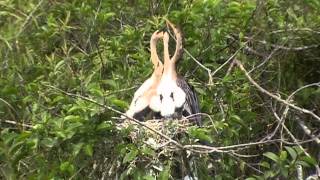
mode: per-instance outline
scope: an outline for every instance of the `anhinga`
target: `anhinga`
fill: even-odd
[[[157,43],[159,39],[163,38],[163,32],[155,31],[151,37],[150,44],[151,60],[153,64],[154,71],[151,77],[144,82],[138,89],[135,93],[133,99],[127,112],[126,113],[127,116],[132,117],[139,120],[143,120],[149,115],[153,116],[157,118],[161,118],[159,116],[160,106],[161,102],[159,98],[156,98],[157,87],[160,81],[163,71],[163,65],[159,58],[157,54]]]
[[[160,112],[161,116],[165,118],[181,118],[182,116],[187,117],[191,115],[195,115],[190,119],[194,119],[199,126],[201,123],[201,119],[199,105],[197,97],[192,87],[186,82],[185,78],[177,74],[176,69],[176,64],[183,54],[182,38],[182,34],[180,29],[176,28],[172,23],[167,20],[167,26],[172,28],[175,36],[176,42],[176,47],[174,55],[170,59],[169,50],[169,36],[168,32],[163,33],[164,53],[164,69],[159,85],[157,89],[157,94],[161,101]]]

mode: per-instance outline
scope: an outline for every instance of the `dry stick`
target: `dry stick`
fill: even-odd
[[[255,70],[261,67],[270,60],[273,55],[279,50],[279,48],[275,48],[263,61],[262,63],[261,63],[257,66],[252,69],[248,72],[249,74]]]
[[[201,67],[207,71],[208,75],[209,81],[208,85],[213,85],[213,81],[211,73],[211,69],[210,69],[206,67],[202,64],[194,57],[193,57],[189,51],[187,49],[183,48],[183,49],[191,58],[193,60]]]
[[[253,41],[258,42],[265,45],[269,45],[274,48],[278,48],[279,49],[289,51],[301,51],[309,49],[317,48],[320,47],[320,44],[315,44],[307,46],[295,47],[288,47],[280,45],[273,44],[266,42],[268,41],[262,40],[263,41],[259,40],[255,40]],[[250,37],[243,37],[246,39],[250,39]]]
[[[33,128],[34,126],[22,123],[21,123],[14,121],[8,120],[4,120],[0,119],[0,122],[4,122],[5,123],[14,125],[19,126],[25,127],[28,128]]]
[[[271,30],[270,34],[282,33],[284,32],[286,33],[290,31],[308,31],[312,33],[319,34],[320,34],[320,31],[319,30],[315,30],[308,28],[294,28],[292,29],[285,29],[281,30],[283,29],[272,31]]]
[[[261,142],[255,142],[240,144],[233,145],[227,146],[214,147],[203,145],[184,145],[184,148],[190,149],[194,148],[196,149],[200,149],[207,150],[207,151],[203,153],[220,152],[224,152],[224,150],[234,149],[238,148],[251,146],[263,144],[272,143],[281,141],[281,139],[276,139],[272,140],[269,140]]]
[[[296,119],[304,132],[309,136],[314,139],[314,141],[318,144],[320,144],[320,139],[311,133],[312,131],[306,126],[304,122],[298,119]],[[314,83],[303,86],[294,91],[288,98],[287,101],[291,100],[294,95],[300,91],[304,89],[309,87],[316,86],[320,87],[320,82],[316,83]]]
[[[113,108],[109,106],[107,106],[103,104],[101,104],[91,99],[90,98],[75,94],[67,92],[63,90],[56,87],[50,85],[42,84],[43,85],[47,87],[51,88],[60,92],[68,96],[79,98],[95,104],[109,110],[121,115],[138,124],[150,130],[163,137],[174,144],[178,147],[182,149],[184,148],[183,145],[182,145],[176,141],[164,134],[144,124],[138,120],[134,118],[132,118],[128,116],[124,113]]]
[[[311,157],[311,156],[302,146],[291,132],[286,126],[284,123],[283,125],[282,125],[284,129],[285,129],[288,134],[292,139],[297,146],[304,152],[306,156]],[[319,165],[315,165],[316,170],[318,175],[320,176],[320,170]],[[272,112],[274,113],[274,115],[278,121],[282,121],[281,120],[277,113],[276,112]]]
[[[310,115],[313,116],[316,120],[320,122],[320,117],[311,111],[297,106],[293,104],[289,103],[285,100],[284,100],[273,94],[263,88],[252,79],[252,78],[245,69],[240,61],[235,59],[235,61],[238,66],[245,74],[245,75],[252,84],[261,92],[268,95],[269,96],[278,101],[294,109]]]
[[[244,46],[240,47],[233,55],[229,57],[227,61],[226,61],[212,73],[211,76],[213,76],[221,69],[227,64],[234,59],[234,58],[239,52],[248,42],[248,41],[244,43]]]
[[[280,117],[281,121],[280,121],[277,126],[271,134],[267,137],[266,138],[270,139],[275,135],[279,128],[284,122],[284,118],[285,119],[289,109],[289,107],[290,106],[286,105],[285,109],[282,114],[281,119]],[[313,138],[316,143],[320,144],[320,141],[318,137],[312,134],[310,129],[305,125],[303,121],[297,120],[299,124],[303,130],[306,134]],[[291,94],[290,94],[286,100],[288,102],[290,101],[295,94],[304,89],[309,87],[316,86],[320,86],[320,82],[316,83],[309,84],[299,88],[296,90]],[[264,137],[263,139],[265,139]]]

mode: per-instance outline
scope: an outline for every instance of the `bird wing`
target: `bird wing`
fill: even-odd
[[[200,113],[200,111],[198,99],[193,87],[188,84],[184,77],[181,77],[177,78],[177,86],[179,87],[185,92],[186,96],[186,101],[183,107],[183,115],[185,116],[189,116],[191,115]],[[200,125],[201,125],[201,116],[199,115],[195,115],[192,119],[196,120],[197,124]]]

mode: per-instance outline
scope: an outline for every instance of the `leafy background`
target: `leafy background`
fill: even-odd
[[[85,97],[123,112],[127,109],[133,94],[137,87],[152,73],[152,66],[149,60],[149,40],[153,32],[164,27],[164,17],[181,26],[185,36],[185,53],[178,69],[197,90],[202,112],[208,114],[212,119],[204,118],[204,127],[189,127],[185,132],[186,136],[177,140],[182,144],[198,144],[197,139],[208,141],[212,147],[226,147],[239,144],[248,145],[209,153],[196,153],[187,151],[193,173],[200,179],[266,179],[270,178],[287,179],[300,178],[299,172],[305,178],[315,173],[319,162],[319,122],[313,117],[300,111],[294,110],[258,90],[237,67],[229,68],[235,58],[239,60],[258,84],[270,92],[285,100],[297,89],[306,85],[311,85],[298,91],[289,103],[308,109],[316,114],[320,114],[320,91],[319,86],[320,68],[320,2],[316,0],[257,0],[202,0],[161,1],[129,0],[125,1],[79,0],[62,1],[56,0],[1,0],[0,5],[0,143],[0,179],[175,179],[184,177],[183,159],[185,151],[171,149],[167,146],[157,149],[152,148],[146,143],[147,137],[143,132],[138,139],[133,142],[129,137],[133,127],[121,128],[117,127],[119,114],[84,99],[69,95],[74,94]],[[200,62],[207,70],[195,62],[194,58]],[[262,143],[252,145],[253,141]]]

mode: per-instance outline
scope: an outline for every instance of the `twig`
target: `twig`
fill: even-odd
[[[184,145],[184,148],[187,149],[198,149],[198,152],[203,153],[221,152],[229,152],[225,150],[228,150],[235,149],[243,147],[253,146],[258,145],[272,143],[281,141],[281,139],[276,139],[272,140],[269,140],[261,142],[262,141],[257,142],[253,142],[241,144],[239,144],[227,146],[214,147],[205,145]]]
[[[316,44],[307,46],[295,47],[288,47],[280,45],[272,44],[264,40],[260,41],[262,40],[254,40],[252,41],[258,42],[265,45],[270,45],[271,47],[280,49],[288,51],[301,51],[314,48],[318,48],[320,45],[320,44]],[[252,38],[246,37],[243,38],[247,39],[251,39]]]
[[[252,69],[248,72],[249,74],[253,71],[261,67],[270,60],[273,55],[280,49],[278,48],[274,48],[276,49],[272,49],[274,50],[264,59],[262,63],[261,63],[257,66]]]
[[[279,30],[271,31],[270,34],[283,33],[285,33],[291,31],[308,31],[316,34],[320,34],[320,31],[318,31],[308,28],[292,28],[294,29],[289,29]]]
[[[283,127],[294,142],[304,153],[306,156],[311,157],[311,156],[301,145],[295,137],[285,125],[286,124],[282,124]],[[319,165],[315,165],[316,170],[318,175],[320,175],[320,170]],[[281,121],[277,113],[274,112],[274,115],[279,122]]]
[[[251,76],[248,73],[239,60],[235,60],[235,61],[240,69],[245,73],[245,75],[250,82],[261,92],[280,102],[294,109],[310,115],[314,117],[316,120],[320,122],[320,117],[311,111],[297,106],[293,104],[289,103],[285,100],[284,100],[277,96],[271,93],[263,88],[253,80]]]
[[[219,67],[210,75],[213,76],[221,69],[227,64],[234,59],[234,58],[240,51],[244,46],[243,46],[239,48],[233,55],[228,58],[228,60],[227,60]],[[245,45],[249,42],[247,42],[243,45]]]
[[[202,64],[195,58],[191,55],[191,54],[187,49],[183,48],[184,50],[191,58],[193,60],[201,67],[207,71],[209,80],[208,85],[213,85],[213,81],[211,73],[211,69],[208,68]]]
[[[14,125],[19,126],[25,127],[28,128],[33,128],[34,126],[22,123],[16,122],[17,121],[6,120],[0,119],[0,122],[4,122],[5,123]]]
[[[38,9],[42,4],[44,0],[40,0],[38,3],[27,17],[26,19],[20,28],[18,32],[15,37],[16,37],[16,38],[20,36],[20,35],[24,30],[26,26],[29,22],[30,20],[33,16],[33,15]]]

